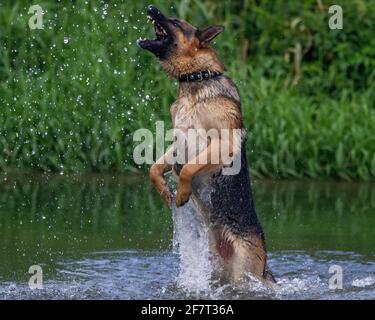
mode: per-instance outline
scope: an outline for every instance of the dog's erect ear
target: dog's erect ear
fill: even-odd
[[[223,32],[225,28],[222,26],[211,26],[202,30],[198,30],[197,33],[197,37],[203,47],[207,47],[213,39],[217,36],[222,32]]]

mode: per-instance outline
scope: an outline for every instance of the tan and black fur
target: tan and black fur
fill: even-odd
[[[275,281],[267,266],[267,256],[263,231],[257,217],[254,205],[244,146],[246,135],[243,125],[240,96],[235,84],[226,76],[222,75],[214,79],[191,82],[180,82],[178,97],[171,107],[171,114],[175,131],[185,132],[189,129],[240,129],[241,135],[230,135],[223,140],[222,136],[209,140],[204,147],[198,146],[198,156],[187,158],[185,163],[173,163],[172,156],[179,146],[173,146],[150,168],[150,178],[166,204],[171,207],[174,200],[177,206],[182,206],[191,198],[198,211],[202,214],[209,230],[210,246],[213,253],[218,256],[225,270],[233,281],[241,281],[246,273],[250,273],[260,279],[270,283]],[[155,54],[159,59],[163,68],[171,78],[177,79],[182,75],[207,70],[223,73],[225,69],[214,50],[209,47],[210,42],[225,29],[220,26],[213,26],[201,30],[184,21],[166,17],[155,6],[149,6],[148,11],[149,18],[154,24],[157,38],[153,40],[139,40],[139,46]],[[210,159],[212,153],[219,148],[223,142],[228,143],[231,157],[241,157],[241,169],[237,175],[222,175],[222,169],[229,159],[220,158],[219,164],[208,163],[200,165],[199,157]],[[180,177],[175,200],[163,175],[172,170]]]

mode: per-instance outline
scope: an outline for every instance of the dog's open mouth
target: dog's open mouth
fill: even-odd
[[[148,15],[147,17],[149,22],[153,23],[156,38],[152,40],[148,39],[139,39],[137,42],[140,47],[151,51],[155,51],[159,48],[163,46],[168,41],[170,37],[168,33],[168,29],[166,25],[167,23],[167,19],[155,6],[150,6],[147,11]]]
[[[156,40],[162,41],[167,39],[168,35],[166,30],[154,19],[150,16],[148,16],[148,20],[154,25],[154,28],[156,37],[155,41]]]

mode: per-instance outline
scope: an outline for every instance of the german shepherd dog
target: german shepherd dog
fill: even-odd
[[[150,169],[150,178],[165,203],[171,208],[174,200],[178,207],[183,206],[191,197],[197,212],[201,213],[206,224],[212,253],[217,256],[230,280],[236,282],[243,280],[246,274],[250,274],[269,284],[276,282],[268,268],[264,233],[257,217],[254,205],[245,151],[246,132],[243,125],[240,97],[238,90],[232,80],[223,74],[225,68],[213,49],[209,47],[212,40],[225,29],[221,26],[212,26],[202,29],[197,28],[182,20],[167,17],[153,5],[147,8],[148,19],[154,24],[156,38],[152,40],[140,39],[138,45],[154,54],[160,61],[163,68],[170,77],[179,81],[179,91],[178,98],[171,107],[171,113],[174,129],[184,133],[191,129],[219,130],[226,129],[230,131],[236,129],[241,132],[240,136],[233,134],[206,139],[207,144],[203,148],[198,144],[198,156],[190,156],[190,150],[184,163],[173,161],[176,151],[182,146],[174,144]],[[223,175],[224,166],[236,156],[240,158],[240,168],[236,175]],[[172,170],[178,177],[178,185],[176,197],[172,193],[163,175]],[[220,156],[218,163],[211,161],[213,152],[220,150],[225,142],[229,147],[229,156]],[[204,164],[199,159],[209,159]],[[186,148],[188,141],[181,148]]]

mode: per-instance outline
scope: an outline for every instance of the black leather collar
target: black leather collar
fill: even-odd
[[[207,71],[196,72],[189,74],[184,74],[179,77],[179,81],[182,82],[191,82],[198,81],[209,80],[221,76],[222,74],[221,72],[217,72],[206,70]]]

